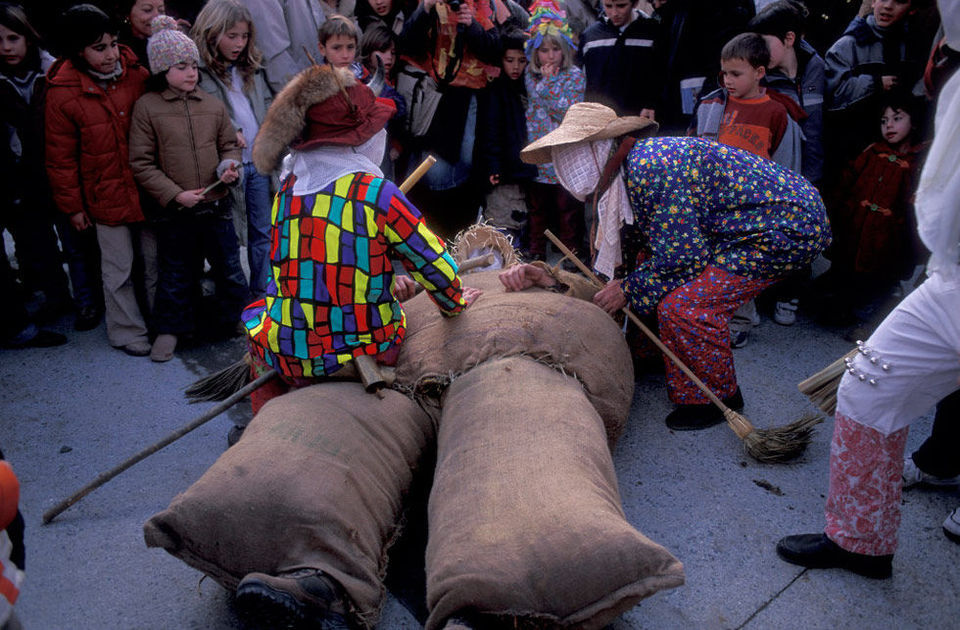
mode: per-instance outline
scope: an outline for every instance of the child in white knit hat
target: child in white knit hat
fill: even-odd
[[[171,359],[179,337],[195,333],[204,257],[210,262],[217,292],[211,332],[218,336],[234,334],[247,293],[246,281],[240,263],[238,242],[231,218],[230,197],[225,186],[238,182],[241,151],[227,109],[221,101],[197,88],[199,55],[195,43],[167,16],[159,16],[152,21],[152,33],[147,45],[152,87],[134,106],[130,139],[130,161],[137,182],[161,207],[157,219],[159,278],[152,321],[158,334],[151,351],[151,359],[160,362]]]

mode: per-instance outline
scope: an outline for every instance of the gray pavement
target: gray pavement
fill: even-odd
[[[130,357],[108,346],[103,328],[76,334],[68,317],[52,327],[70,336],[70,344],[59,349],[0,351],[0,444],[22,482],[21,506],[27,523],[27,579],[16,608],[27,630],[78,629],[243,628],[221,586],[162,551],[144,547],[141,524],[197,479],[224,449],[231,417],[219,417],[127,471],[62,514],[51,525],[41,526],[42,513],[104,471],[201,414],[208,406],[185,404],[181,389],[197,378],[231,362],[243,352],[240,341],[184,349],[167,365]],[[669,549],[685,563],[687,584],[649,598],[614,622],[613,629],[732,628],[960,628],[960,547],[944,538],[939,523],[960,501],[957,491],[911,490],[906,493],[893,579],[878,582],[836,570],[806,571],[778,560],[773,547],[777,539],[786,534],[818,531],[823,525],[822,507],[827,485],[827,461],[832,420],[818,427],[812,445],[801,459],[786,465],[762,465],[746,456],[736,436],[725,425],[694,433],[672,433],[661,422],[670,409],[660,375],[639,378],[629,424],[614,453],[626,515],[639,530]],[[838,335],[801,319],[794,328],[782,328],[767,319],[755,330],[748,346],[735,352],[746,403],[744,414],[759,428],[783,424],[812,409],[795,384],[842,354],[851,346]],[[385,606],[379,629],[420,628],[418,621],[392,596]],[[915,425],[908,446],[914,449],[930,431],[930,417]],[[242,421],[246,413],[239,408],[232,419]]]

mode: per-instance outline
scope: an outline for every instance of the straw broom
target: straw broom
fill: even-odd
[[[808,397],[811,402],[828,415],[833,416],[836,410],[838,387],[843,374],[849,370],[849,361],[858,353],[858,349],[855,348],[823,369],[798,384],[799,391]]]
[[[809,443],[813,428],[817,424],[823,421],[823,417],[808,415],[786,426],[770,429],[757,429],[743,416],[725,405],[628,307],[623,307],[623,312],[657,347],[672,362],[700,389],[709,400],[721,410],[728,425],[743,442],[748,454],[759,461],[767,463],[775,463],[787,461],[800,455]],[[545,234],[564,256],[575,264],[579,270],[599,287],[604,285],[595,274],[574,254],[547,229]]]

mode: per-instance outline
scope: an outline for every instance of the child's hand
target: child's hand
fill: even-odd
[[[882,90],[889,91],[895,88],[898,84],[898,80],[897,76],[893,75],[885,75],[881,77]]]
[[[462,296],[467,306],[468,306],[474,303],[478,297],[482,295],[482,290],[472,287],[462,286]]]
[[[489,181],[491,185],[495,186],[499,184],[500,182],[500,175],[498,174],[493,174],[489,176]]]
[[[82,231],[91,227],[92,224],[87,216],[84,212],[79,212],[70,216],[70,221],[73,228],[77,231]]]
[[[226,184],[231,184],[239,179],[239,174],[235,164],[231,163],[224,171],[219,180]]]
[[[397,300],[402,302],[410,299],[415,296],[417,292],[418,285],[411,277],[404,275],[396,275],[394,278],[394,285],[392,291],[394,296]]]
[[[552,77],[556,75],[559,71],[559,66],[552,64],[545,64],[541,66],[541,72],[544,77]]]
[[[244,136],[242,130],[238,130],[237,133],[237,142],[238,146],[242,149],[247,148],[247,144]]]
[[[202,193],[203,189],[197,189],[193,190],[186,190],[181,192],[175,197],[175,201],[182,206],[186,208],[191,208],[202,202],[204,198]]]
[[[645,118],[652,120],[655,120],[655,110],[650,108],[645,108],[640,111],[640,117]]]

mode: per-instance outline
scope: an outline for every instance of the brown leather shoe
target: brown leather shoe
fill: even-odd
[[[352,627],[346,621],[347,608],[341,587],[324,572],[314,569],[305,569],[277,576],[260,573],[248,573],[239,583],[236,593],[236,604],[241,611],[254,618],[265,628],[313,628],[325,630],[347,630]]]

